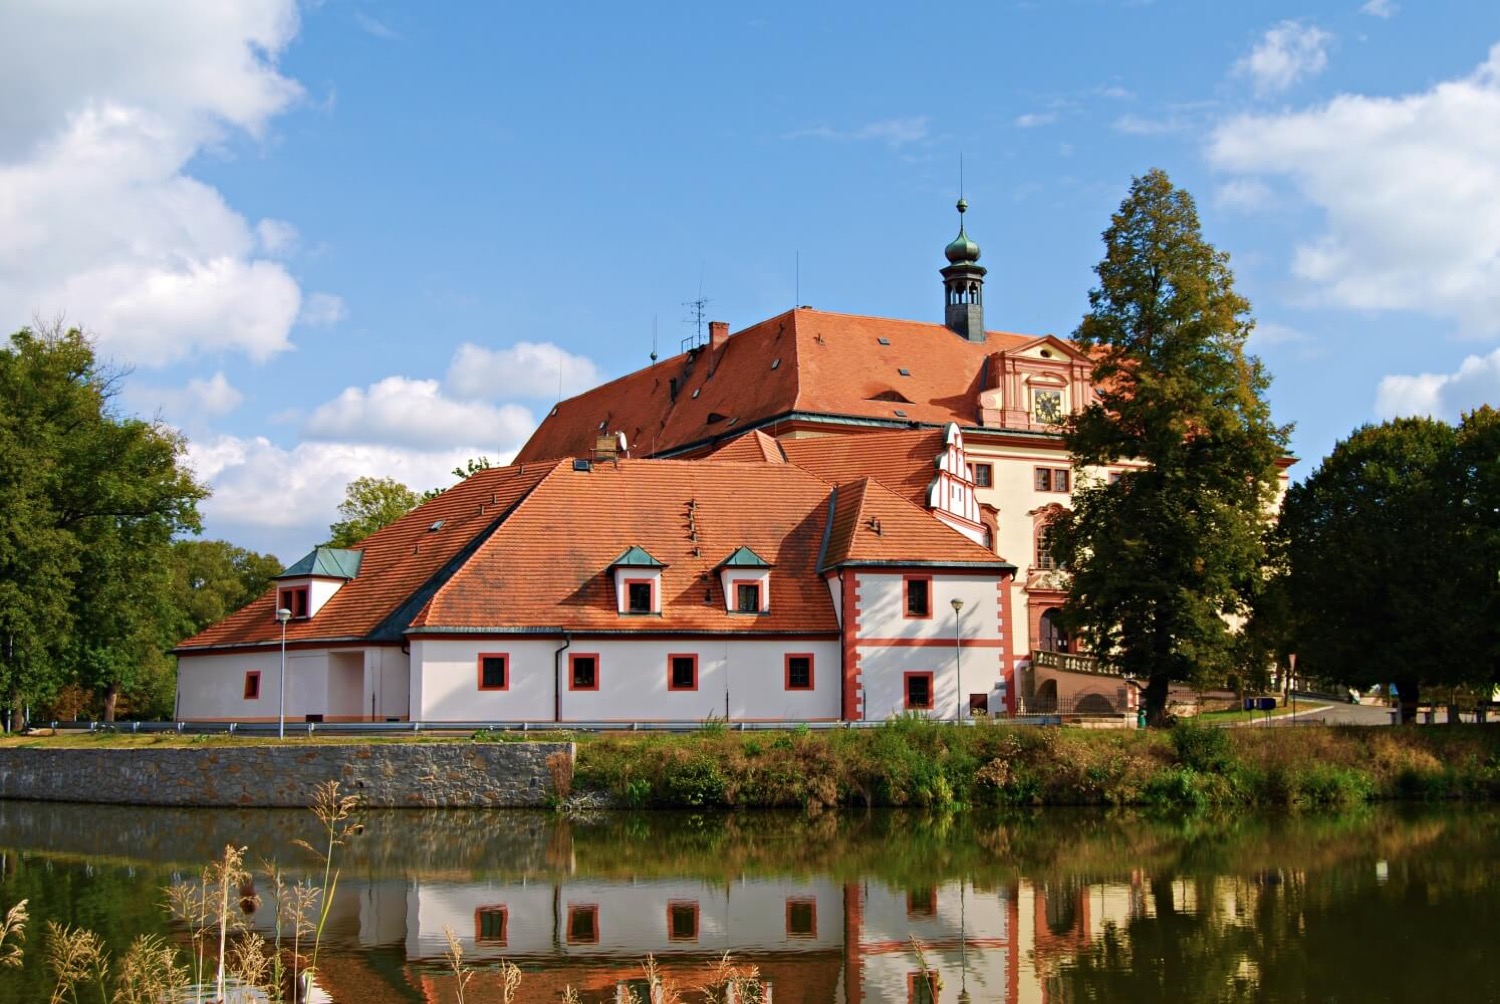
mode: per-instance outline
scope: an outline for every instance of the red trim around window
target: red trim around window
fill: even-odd
[[[475,944],[506,947],[508,942],[508,908],[504,905],[477,907],[474,912]],[[493,932],[487,935],[484,929],[485,917],[492,917],[498,914],[500,931],[497,937]]]
[[[785,901],[786,921],[785,930],[788,938],[817,938],[817,904],[814,898],[790,898]],[[794,910],[807,918],[807,923],[794,926],[793,921]],[[802,913],[804,907],[806,912]]]
[[[751,580],[731,580],[731,594],[733,598],[733,604],[731,612],[740,613],[764,613],[766,608],[763,582],[758,579]],[[751,611],[741,610],[739,602],[739,591],[742,586],[749,586],[754,588],[756,592],[756,601],[755,610]]]
[[[667,690],[672,691],[696,691],[698,687],[698,655],[694,653],[677,653],[667,655]],[[692,668],[692,681],[690,686],[676,686],[676,661],[680,659],[690,660]]]
[[[508,653],[479,653],[476,660],[477,682],[478,689],[482,691],[508,691],[510,682],[510,670]],[[485,682],[484,665],[486,659],[496,659],[502,659],[502,671],[503,683],[497,686],[493,685],[487,686]]]
[[[903,616],[908,619],[932,619],[933,601],[932,579],[931,575],[904,575],[903,580]],[[911,586],[912,582],[924,582],[926,586],[925,612],[912,612]]]
[[[697,942],[699,935],[700,910],[698,901],[669,901],[667,908],[667,933],[669,941],[678,942]],[[686,917],[690,911],[691,920],[691,934],[679,933],[675,921],[680,917]]]
[[[598,653],[579,653],[569,655],[569,675],[568,682],[570,691],[598,691],[601,667]],[[593,683],[590,687],[577,685],[577,672],[576,663],[582,659],[592,660],[593,666]]]
[[[659,612],[659,605],[656,598],[656,580],[651,578],[624,579],[622,583],[624,594],[621,605],[623,614],[642,615],[651,614]],[[649,595],[647,609],[643,610],[633,609],[629,603],[631,585],[646,585]]]
[[[935,699],[933,684],[933,673],[929,671],[919,671],[903,673],[903,692],[904,706],[906,710],[930,710],[934,707]],[[912,704],[910,682],[915,678],[925,678],[927,682],[927,704]]]
[[[243,700],[259,700],[260,694],[261,671],[257,670],[246,671],[244,679]]]
[[[567,919],[566,940],[568,944],[597,944],[599,940],[598,906],[594,904],[569,905]],[[580,930],[581,922],[586,923],[586,929]]]
[[[994,484],[994,474],[993,463],[971,463],[972,471],[970,479],[976,488],[992,488]],[[981,471],[985,472],[983,477],[979,476]]]
[[[787,653],[784,658],[784,690],[809,691],[815,689],[815,661],[812,653]],[[792,680],[792,663],[793,659],[807,659],[807,686],[794,686]]]

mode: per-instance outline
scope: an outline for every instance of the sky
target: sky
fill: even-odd
[[[140,0],[5,0],[0,18],[0,331],[59,321],[87,329],[121,378],[118,411],[168,423],[188,439],[188,462],[214,493],[202,506],[206,534],[292,561],[325,538],[348,481],[389,475],[419,490],[449,484],[468,457],[508,460],[554,401],[677,352],[694,330],[686,302],[707,297],[706,317],[741,329],[799,303],[831,311],[942,321],[941,249],[956,234],[961,161],[968,232],[983,248],[987,328],[1068,336],[1084,314],[1104,231],[1134,177],[1158,166],[1196,198],[1206,239],[1225,252],[1259,323],[1249,343],[1269,369],[1274,419],[1291,424],[1299,478],[1361,424],[1424,413],[1448,420],[1500,396],[1500,3],[1437,0],[1211,3],[1195,0],[1043,0],[938,6],[906,3],[576,4]]]

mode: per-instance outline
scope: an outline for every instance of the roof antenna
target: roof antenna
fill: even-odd
[[[800,250],[796,251],[795,280],[795,291],[794,310],[801,304],[800,289]]]
[[[653,367],[658,358],[657,346],[658,340],[658,315],[653,314],[653,335],[651,352],[649,357]]]
[[[703,342],[703,324],[706,313],[706,306],[711,300],[703,295],[703,281],[706,268],[706,261],[700,266],[700,281],[697,299],[682,303],[689,310],[688,319],[696,324],[696,334],[683,341],[683,349],[698,348]]]

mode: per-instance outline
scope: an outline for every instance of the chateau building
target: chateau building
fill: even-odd
[[[1111,470],[1075,471],[1059,434],[1066,415],[1091,401],[1090,362],[1064,339],[984,330],[981,252],[961,225],[943,266],[944,325],[795,309],[731,334],[726,323],[712,322],[706,343],[557,404],[509,466],[479,472],[347,551],[319,548],[286,570],[274,590],[179,647],[179,719],[275,719],[282,707],[280,653],[283,629],[287,647],[285,710],[290,720],[556,721],[877,720],[909,710],[952,719],[975,709],[1014,714],[1019,697],[1086,699],[1098,710],[1120,712],[1134,705],[1134,691],[1120,679],[1089,672],[1056,622],[1067,584],[1047,553],[1047,518],[1069,501],[1075,477],[1108,478]]]

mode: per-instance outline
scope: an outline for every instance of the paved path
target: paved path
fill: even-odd
[[[1386,725],[1392,724],[1388,708],[1380,706],[1369,706],[1344,703],[1331,703],[1307,712],[1300,711],[1294,716],[1290,715],[1278,716],[1270,719],[1272,727],[1279,727],[1313,723],[1323,724]]]

